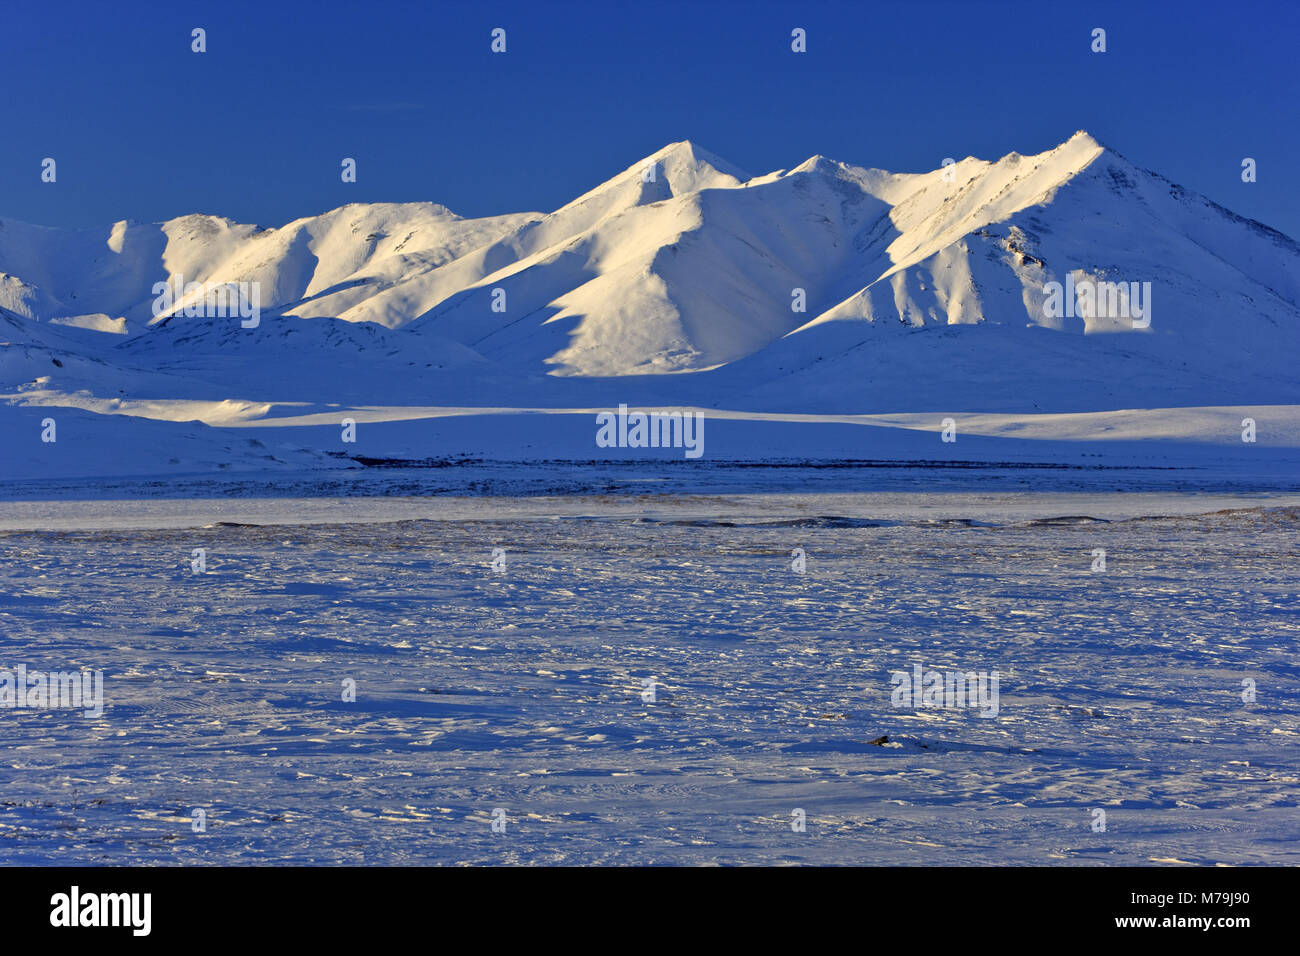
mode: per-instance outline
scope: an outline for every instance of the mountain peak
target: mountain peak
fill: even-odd
[[[689,172],[708,175],[710,171],[736,180],[737,184],[752,178],[749,174],[712,152],[689,140],[682,140],[668,144],[656,152],[646,157],[632,169],[640,170],[653,163],[662,163],[671,172],[684,173]]]
[[[1068,180],[1092,164],[1101,156],[1123,159],[1102,144],[1086,131],[1078,130],[1065,141],[1054,147],[1037,154],[1025,155],[1012,150],[992,164],[995,168],[1004,169],[1043,171],[1050,176],[1054,174],[1061,183]]]
[[[1080,129],[1053,150],[1048,151],[1049,154],[1059,155],[1063,154],[1074,158],[1078,163],[1080,168],[1089,165],[1099,157],[1104,156],[1114,159],[1126,160],[1118,153],[1100,141],[1087,131]]]
[[[677,155],[694,159],[697,147],[695,143],[688,139],[669,143],[648,158],[664,158],[670,155]]]
[[[810,172],[830,170],[836,168],[840,165],[837,161],[832,160],[821,154],[815,154],[793,169],[792,172]]]

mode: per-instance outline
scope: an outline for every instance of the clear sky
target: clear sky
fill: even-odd
[[[1300,4],[1291,0],[1098,3],[1006,0],[798,3],[625,0],[603,4],[543,0],[521,3],[361,0],[170,2],[5,0],[0,30],[0,108],[5,121],[0,161],[0,216],[57,226],[101,226],[123,218],[156,221],[196,211],[270,226],[355,201],[436,201],[465,216],[554,209],[669,142],[688,138],[753,174],[791,167],[813,154],[896,171],[933,170],[944,158],[1041,152],[1083,128],[1131,160],[1300,239]],[[1241,182],[1241,161],[1249,156],[1258,162],[1258,182]],[[344,156],[358,160],[356,184],[339,180]],[[44,157],[57,159],[57,183],[39,181]],[[207,30],[207,53],[190,52],[193,27]],[[1092,28],[1107,30],[1107,53],[1090,51]],[[506,29],[506,54],[489,51],[494,27]],[[790,51],[794,27],[807,30],[807,53]]]

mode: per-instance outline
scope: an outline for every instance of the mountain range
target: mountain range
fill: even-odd
[[[1082,131],[1039,155],[950,161],[926,173],[890,173],[815,156],[791,169],[754,176],[687,141],[670,144],[555,211],[466,219],[435,203],[354,204],[269,229],[198,213],[160,223],[118,222],[103,229],[61,230],[0,219],[0,398],[13,408],[75,408],[84,413],[233,427],[344,408],[411,408],[554,409],[644,402],[769,414],[854,415],[902,413],[1061,414],[1156,408],[1300,404],[1300,244],[1134,164]],[[1092,282],[1149,283],[1146,322],[1050,308],[1052,283],[1079,287]],[[158,309],[159,282],[215,289],[257,288],[260,314],[256,327],[196,307],[195,294]]]

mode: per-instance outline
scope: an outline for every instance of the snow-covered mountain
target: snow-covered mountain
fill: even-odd
[[[1080,131],[1052,151],[988,162],[970,157],[924,174],[895,174],[814,157],[794,168],[754,177],[686,141],[665,147],[555,211],[465,219],[433,203],[350,205],[271,230],[196,214],[158,224],[120,222],[101,230],[64,231],[0,219],[0,392],[16,404],[55,404],[166,419],[218,404],[273,408],[288,403],[553,407],[641,400],[760,411],[847,413],[923,411],[1078,412],[1151,407],[1300,403],[1300,244],[1140,168]],[[1052,283],[1078,288],[1092,281],[1138,284],[1145,316],[1068,314],[1050,307]],[[253,287],[262,313],[257,327],[193,306],[212,291]],[[157,315],[155,285],[200,283],[203,293],[184,295]]]

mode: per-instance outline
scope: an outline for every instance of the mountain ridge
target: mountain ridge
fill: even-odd
[[[378,400],[466,394],[483,382],[526,391],[542,404],[574,388],[625,381],[660,395],[678,391],[705,405],[736,397],[752,405],[852,409],[922,382],[960,406],[1085,408],[1100,400],[1140,405],[1139,374],[1157,394],[1192,403],[1292,399],[1300,314],[1300,245],[1289,237],[1145,170],[1082,130],[1049,151],[988,161],[971,156],[925,173],[893,173],[813,155],[795,167],[753,176],[688,139],[668,144],[551,212],[467,218],[433,202],[349,204],[270,229],[198,213],[152,224],[122,220],[103,230],[58,230],[0,219],[1,392],[137,390],[142,369],[186,379],[178,391],[279,390],[290,379],[307,395],[341,388],[331,366],[355,364],[359,384],[346,390]],[[1053,315],[1045,288],[1068,282],[1151,283],[1150,327],[1123,316]],[[244,329],[236,316],[185,315],[193,295],[155,316],[153,287],[182,278],[211,288],[258,284],[261,328]],[[286,378],[281,370],[296,354],[302,367]],[[913,336],[943,330],[951,332],[938,342]]]

